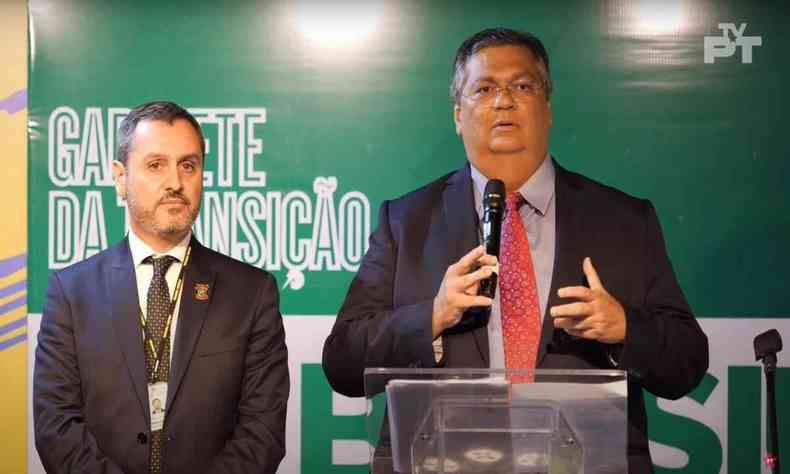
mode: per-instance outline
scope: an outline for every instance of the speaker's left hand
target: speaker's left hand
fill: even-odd
[[[626,332],[626,321],[624,308],[604,287],[589,257],[583,260],[583,270],[590,287],[580,286],[561,287],[558,291],[558,297],[578,300],[571,303],[551,307],[550,314],[553,319],[554,327],[562,329],[572,336],[600,341],[606,343],[620,343],[624,341]]]

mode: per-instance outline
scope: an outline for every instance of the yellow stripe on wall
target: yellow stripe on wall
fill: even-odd
[[[0,219],[4,229],[0,234],[0,268],[11,269],[10,273],[0,274],[0,385],[0,449],[0,473],[5,474],[24,474],[27,470],[27,401],[26,284],[27,272],[24,266],[27,243],[27,205],[26,150],[27,110],[26,106],[27,86],[27,2],[23,0],[8,0],[0,2],[0,61],[3,72],[0,76],[0,155],[3,159],[3,171],[0,180]]]

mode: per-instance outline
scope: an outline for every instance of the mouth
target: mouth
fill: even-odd
[[[187,206],[188,204],[186,201],[178,199],[169,199],[167,200],[160,201],[161,206],[162,205],[178,205]]]
[[[494,124],[493,129],[498,130],[512,130],[517,128],[519,126],[514,122],[513,122],[505,120],[497,120]]]

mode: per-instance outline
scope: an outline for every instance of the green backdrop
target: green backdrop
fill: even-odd
[[[155,99],[173,100],[197,112],[209,139],[208,170],[213,173],[201,217],[201,237],[210,245],[274,271],[282,288],[282,309],[287,321],[295,315],[333,316],[341,302],[382,200],[403,194],[461,165],[465,158],[461,142],[454,133],[448,89],[454,52],[463,39],[482,28],[499,25],[528,30],[541,37],[549,50],[554,85],[551,151],[562,165],[651,201],[658,210],[675,270],[695,312],[705,318],[773,318],[787,328],[790,255],[783,250],[790,234],[790,206],[786,182],[790,167],[782,114],[789,104],[790,7],[782,1],[745,2],[736,0],[507,2],[435,1],[345,2],[133,2],[32,0],[30,4],[29,149],[29,312],[40,313],[49,272],[120,240],[125,219],[100,165],[113,156],[112,131],[122,110]],[[718,23],[746,24],[742,37],[759,36],[750,64],[737,44],[732,56],[704,62],[705,37],[723,37]],[[304,470],[329,472],[315,446],[302,444],[296,451]],[[305,364],[302,382],[330,394],[314,365]],[[304,423],[310,406],[325,403],[307,392],[299,409]],[[265,173],[265,179],[243,184],[241,168],[249,175]],[[302,265],[304,255],[312,255],[315,263]],[[218,181],[224,163],[228,182]]]

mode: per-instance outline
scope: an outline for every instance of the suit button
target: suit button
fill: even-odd
[[[147,436],[145,433],[141,432],[137,434],[137,440],[139,444],[146,444],[148,440]]]

